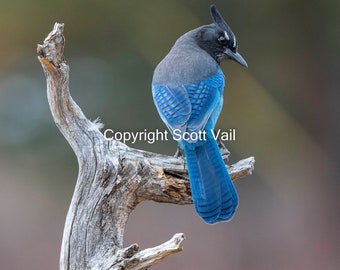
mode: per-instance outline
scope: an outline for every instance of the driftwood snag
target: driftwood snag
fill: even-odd
[[[176,234],[168,241],[158,246],[140,251],[137,243],[124,248],[123,243],[124,230],[130,213],[134,210],[137,204],[144,200],[177,204],[192,204],[189,183],[187,179],[187,172],[184,168],[183,160],[172,157],[131,148],[118,141],[107,141],[99,129],[103,126],[96,121],[92,122],[86,118],[82,111],[72,98],[69,91],[69,67],[66,63],[63,54],[65,42],[63,34],[64,24],[56,23],[42,45],[38,45],[38,58],[43,68],[47,82],[47,96],[52,115],[57,126],[76,154],[79,165],[78,178],[66,220],[61,248],[60,269],[146,269],[162,260],[169,255],[181,251],[183,242],[185,238],[183,233]],[[240,161],[228,168],[233,181],[252,173],[255,159],[251,157]]]

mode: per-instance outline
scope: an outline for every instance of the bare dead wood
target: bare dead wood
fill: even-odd
[[[65,40],[63,34],[64,25],[56,23],[42,45],[38,45],[38,58],[43,68],[47,82],[47,96],[53,118],[57,126],[76,154],[79,165],[78,178],[66,220],[61,248],[60,269],[146,269],[162,260],[168,255],[181,251],[184,238],[184,233],[176,234],[168,241],[156,247],[140,251],[137,244],[124,248],[123,243],[124,230],[130,213],[142,200],[151,200],[176,204],[192,204],[189,184],[183,160],[168,156],[131,148],[118,141],[107,141],[100,131],[101,124],[97,122],[92,122],[86,118],[82,111],[72,98],[69,91],[69,67],[66,63],[63,54]],[[254,166],[254,158],[250,157],[232,165],[228,169],[234,181],[252,173]]]

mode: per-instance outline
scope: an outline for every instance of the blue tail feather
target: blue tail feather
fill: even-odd
[[[195,208],[199,216],[206,222],[210,224],[213,224],[217,222],[230,220],[233,216],[238,206],[238,197],[234,186],[231,180],[222,158],[220,151],[216,142],[212,136],[208,136],[207,140],[194,143],[183,142],[183,146],[188,166],[192,196]]]

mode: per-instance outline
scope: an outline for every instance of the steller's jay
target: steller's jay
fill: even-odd
[[[165,123],[174,137],[178,139],[180,148],[184,150],[189,174],[193,202],[198,215],[207,223],[212,224],[223,221],[228,221],[233,217],[238,205],[238,196],[225,165],[213,133],[214,128],[223,105],[224,76],[219,66],[220,62],[225,59],[231,59],[247,68],[247,63],[237,51],[238,48],[235,35],[222,17],[214,4],[210,7],[213,20],[212,24],[202,26],[188,32],[179,38],[164,59],[159,63],[154,72],[152,84],[153,99],[161,118]]]

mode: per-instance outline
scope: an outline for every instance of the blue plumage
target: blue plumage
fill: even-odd
[[[155,69],[152,85],[152,92],[155,104],[162,119],[173,134],[191,134],[205,132],[204,138],[183,138],[179,143],[185,154],[188,168],[193,201],[196,211],[205,222],[212,224],[217,222],[230,220],[233,216],[238,205],[238,197],[223,160],[220,151],[212,133],[223,105],[224,76],[218,64],[223,60],[229,58],[245,66],[247,65],[243,58],[237,52],[236,38],[217,10],[215,6],[211,6],[211,11],[214,23],[193,30],[185,34],[177,40],[174,46],[168,54]]]
[[[218,147],[211,133],[208,133],[207,140],[202,144],[193,144],[185,143],[183,144],[190,177],[190,183],[194,205],[197,212],[202,219],[208,223],[215,223],[221,221],[227,221],[231,219],[235,212],[238,205],[238,199],[236,191],[227,171]]]

